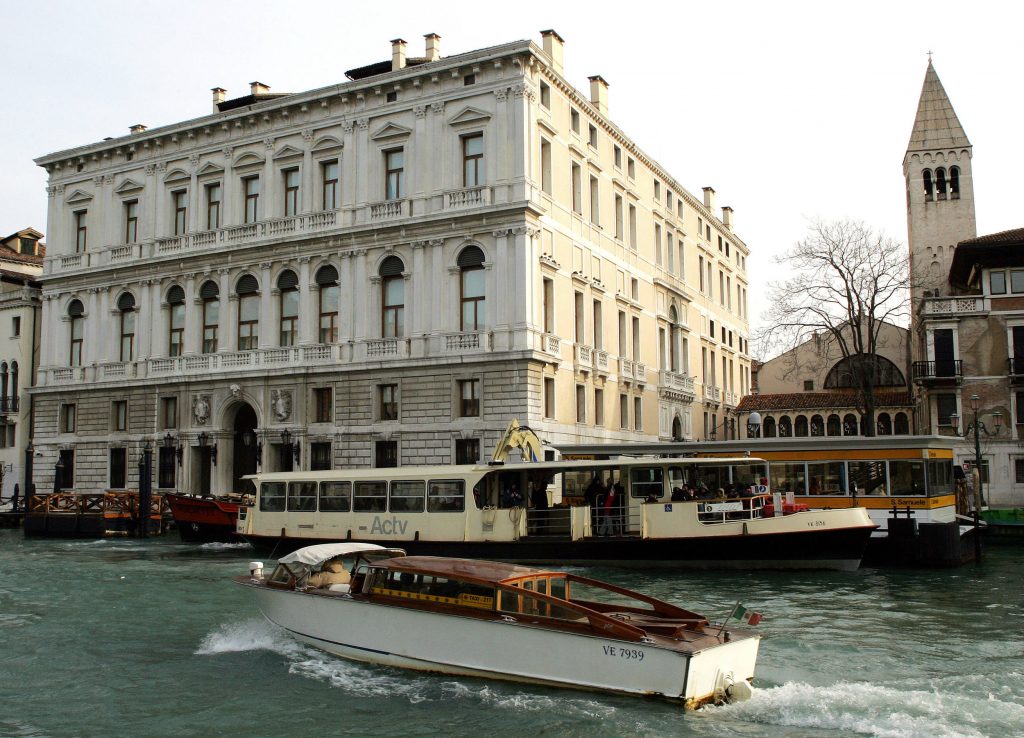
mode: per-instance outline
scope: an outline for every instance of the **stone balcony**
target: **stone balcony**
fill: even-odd
[[[711,402],[718,403],[721,401],[721,390],[716,386],[706,384],[703,389],[704,399]]]
[[[695,381],[694,377],[679,373],[666,370],[660,371],[660,384],[662,388],[686,394],[693,395]]]
[[[982,315],[988,312],[985,298],[978,296],[968,296],[966,297],[955,297],[923,298],[923,311],[924,317],[936,317],[968,315]]]

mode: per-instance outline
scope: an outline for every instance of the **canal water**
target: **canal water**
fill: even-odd
[[[216,544],[188,545],[169,540],[25,541],[19,531],[0,531],[0,736],[419,736],[786,736],[1024,736],[1024,548],[993,548],[982,565],[932,572],[865,570],[853,573],[669,573],[587,569],[589,575],[623,584],[717,617],[738,601],[764,613],[757,689],[751,702],[685,713],[676,705],[659,701],[424,674],[351,663],[295,643],[264,621],[230,577],[248,571],[249,549]]]

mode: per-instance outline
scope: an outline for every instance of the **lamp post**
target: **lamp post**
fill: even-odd
[[[165,434],[162,444],[164,448],[175,449],[175,454],[178,467],[182,465],[183,455],[183,451],[178,439],[169,432]]]
[[[298,466],[301,455],[301,450],[300,443],[294,439],[292,432],[287,428],[281,431],[281,441],[283,446],[287,447],[293,459],[295,465]]]
[[[950,419],[954,434],[963,438],[967,438],[973,435],[975,450],[975,468],[978,474],[975,492],[975,505],[978,510],[985,505],[984,496],[981,487],[981,467],[982,461],[980,443],[981,434],[990,437],[998,436],[1001,431],[1002,423],[1002,412],[996,411],[991,413],[995,428],[991,432],[979,418],[980,400],[978,394],[972,394],[970,398],[970,405],[973,415],[973,421],[960,432],[960,417],[955,413],[951,414]]]
[[[747,421],[747,438],[758,438],[760,434],[761,422],[761,415],[756,411],[752,411],[749,415]]]
[[[205,432],[200,432],[197,436],[197,440],[198,444],[201,448],[205,448],[209,445],[211,438],[209,434]],[[210,458],[213,466],[217,465],[218,450],[215,440],[210,450]]]

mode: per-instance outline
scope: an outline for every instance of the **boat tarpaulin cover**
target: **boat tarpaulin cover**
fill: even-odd
[[[367,543],[344,542],[346,543],[338,543],[318,544],[299,549],[279,559],[279,563],[300,563],[312,566],[320,564],[334,557],[350,555],[367,550],[383,550],[383,546]]]

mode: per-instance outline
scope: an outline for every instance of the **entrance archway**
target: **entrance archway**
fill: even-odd
[[[256,473],[258,457],[260,449],[259,440],[256,430],[258,423],[256,412],[251,406],[245,403],[241,403],[236,411],[233,424],[233,440],[231,454],[232,463],[231,472],[231,488],[233,492],[251,494],[255,492],[255,487],[251,480],[244,480],[244,476]]]
[[[674,417],[672,424],[672,441],[679,441],[683,440],[681,423],[679,417]]]

